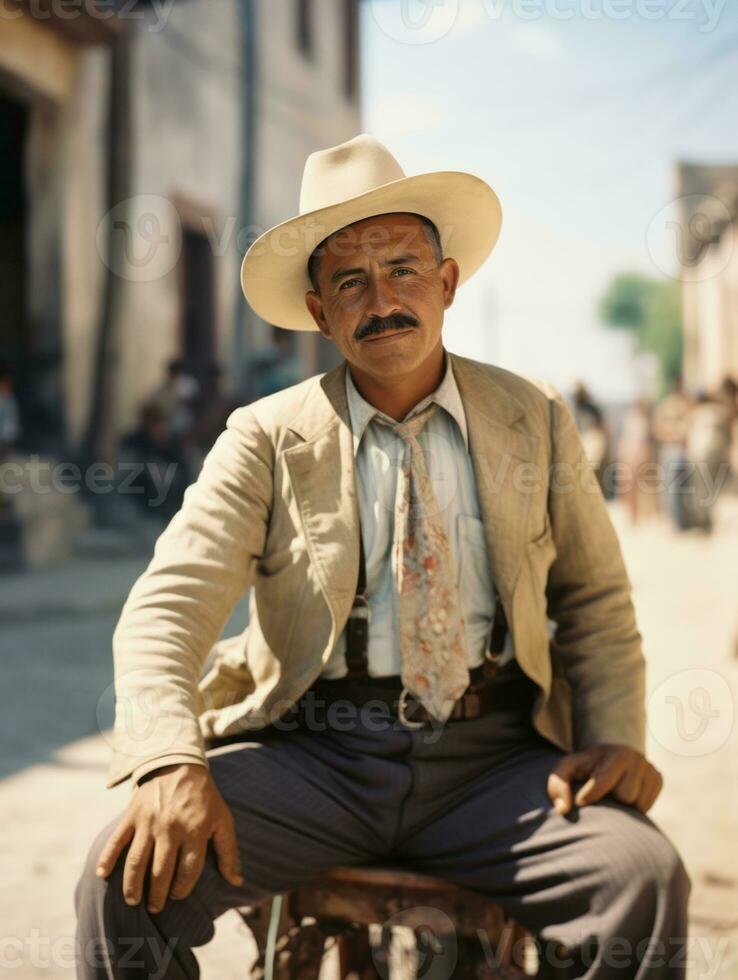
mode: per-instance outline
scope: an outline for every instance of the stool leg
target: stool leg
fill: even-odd
[[[571,969],[568,965],[561,965],[557,963],[564,949],[559,943],[551,940],[544,942],[539,937],[535,937],[535,943],[538,955],[539,966],[536,975],[537,980],[569,980]]]
[[[511,963],[523,971],[525,971],[526,965],[526,951],[535,947],[535,938],[527,929],[514,921],[514,927],[512,940]]]
[[[498,943],[496,964],[501,968],[498,972],[501,977],[514,978],[527,976],[526,971],[526,947],[534,941],[529,932],[512,918],[507,918],[503,926]]]
[[[421,976],[424,980],[444,980],[448,977],[455,949],[457,955],[453,976],[465,980],[469,978],[476,980],[475,971],[479,956],[470,953],[463,937],[436,932],[432,929],[423,928],[415,931],[415,969],[407,969],[407,976],[403,975],[400,980],[415,980]]]
[[[487,977],[487,966],[483,948],[476,937],[463,935],[458,937],[457,952],[457,962],[453,977],[462,980],[478,980],[479,976]]]
[[[289,935],[285,953],[280,958],[284,963],[284,972],[278,974],[280,980],[306,980],[306,978],[318,978],[320,972],[326,940],[326,935],[317,922],[309,925],[303,925],[291,930]]]
[[[342,933],[338,939],[339,965],[339,975],[342,980],[388,980],[388,972],[381,973],[376,970],[374,959],[374,952],[369,940],[368,927],[358,927]]]
[[[318,923],[303,925],[293,917],[288,896],[283,903],[276,948],[275,967],[275,980],[304,980],[318,977],[327,935]],[[250,972],[250,980],[263,980],[267,933],[269,921],[270,904],[266,903],[247,910],[239,910],[242,918],[252,933],[259,954]]]

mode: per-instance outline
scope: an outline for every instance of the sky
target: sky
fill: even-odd
[[[631,270],[662,279],[678,274],[674,238],[668,223],[676,219],[674,162],[738,163],[738,2],[721,0],[363,0],[362,7],[362,128],[386,144],[407,174],[438,170],[466,170],[492,185],[502,203],[503,225],[498,245],[479,271],[460,288],[444,324],[444,344],[453,351],[551,381],[566,392],[581,377],[603,401],[622,401],[650,391],[654,364],[634,355],[631,337],[600,324],[597,303],[614,276]]]

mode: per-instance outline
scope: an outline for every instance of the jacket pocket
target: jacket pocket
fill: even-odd
[[[551,544],[553,544],[553,533],[548,512],[546,511],[545,516],[543,530],[536,532],[534,537],[530,538],[527,543],[530,545],[534,545],[539,547],[548,545],[550,539]]]
[[[549,571],[556,558],[557,551],[549,519],[547,514],[544,531],[528,541],[526,549],[528,564],[537,590],[542,592],[546,589]]]

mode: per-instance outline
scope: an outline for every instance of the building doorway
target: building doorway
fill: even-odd
[[[0,361],[8,364],[14,373],[16,394],[21,402],[21,419],[26,422],[29,414],[28,393],[22,375],[29,347],[28,326],[29,319],[26,304],[26,290],[27,272],[26,249],[27,207],[24,173],[24,155],[28,126],[28,109],[23,103],[7,96],[0,91],[0,295],[2,302],[0,309]]]
[[[16,96],[14,88],[0,88],[0,298],[0,359],[10,364],[15,376],[15,389],[19,404],[22,432],[17,448],[22,452],[54,453],[63,448],[64,422],[62,387],[62,323],[60,216],[60,179],[58,163],[58,115],[47,105],[37,105],[34,100]]]
[[[200,386],[200,397],[204,400],[208,398],[213,375],[211,369],[216,359],[214,273],[213,252],[207,236],[185,225],[182,232],[181,275],[182,317],[180,350],[187,372],[196,378]]]

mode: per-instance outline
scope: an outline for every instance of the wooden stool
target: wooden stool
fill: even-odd
[[[324,950],[337,944],[340,980],[414,980],[418,975],[429,980],[499,980],[541,975],[529,963],[535,957],[536,939],[483,895],[442,880],[394,867],[337,867],[326,875],[289,893],[283,902],[275,969],[275,980],[317,980]],[[251,973],[252,980],[263,977],[264,954],[271,907],[270,901],[251,910],[240,910],[256,940],[260,955]],[[391,931],[400,925],[408,941],[403,949]],[[369,926],[380,939],[370,943]]]

